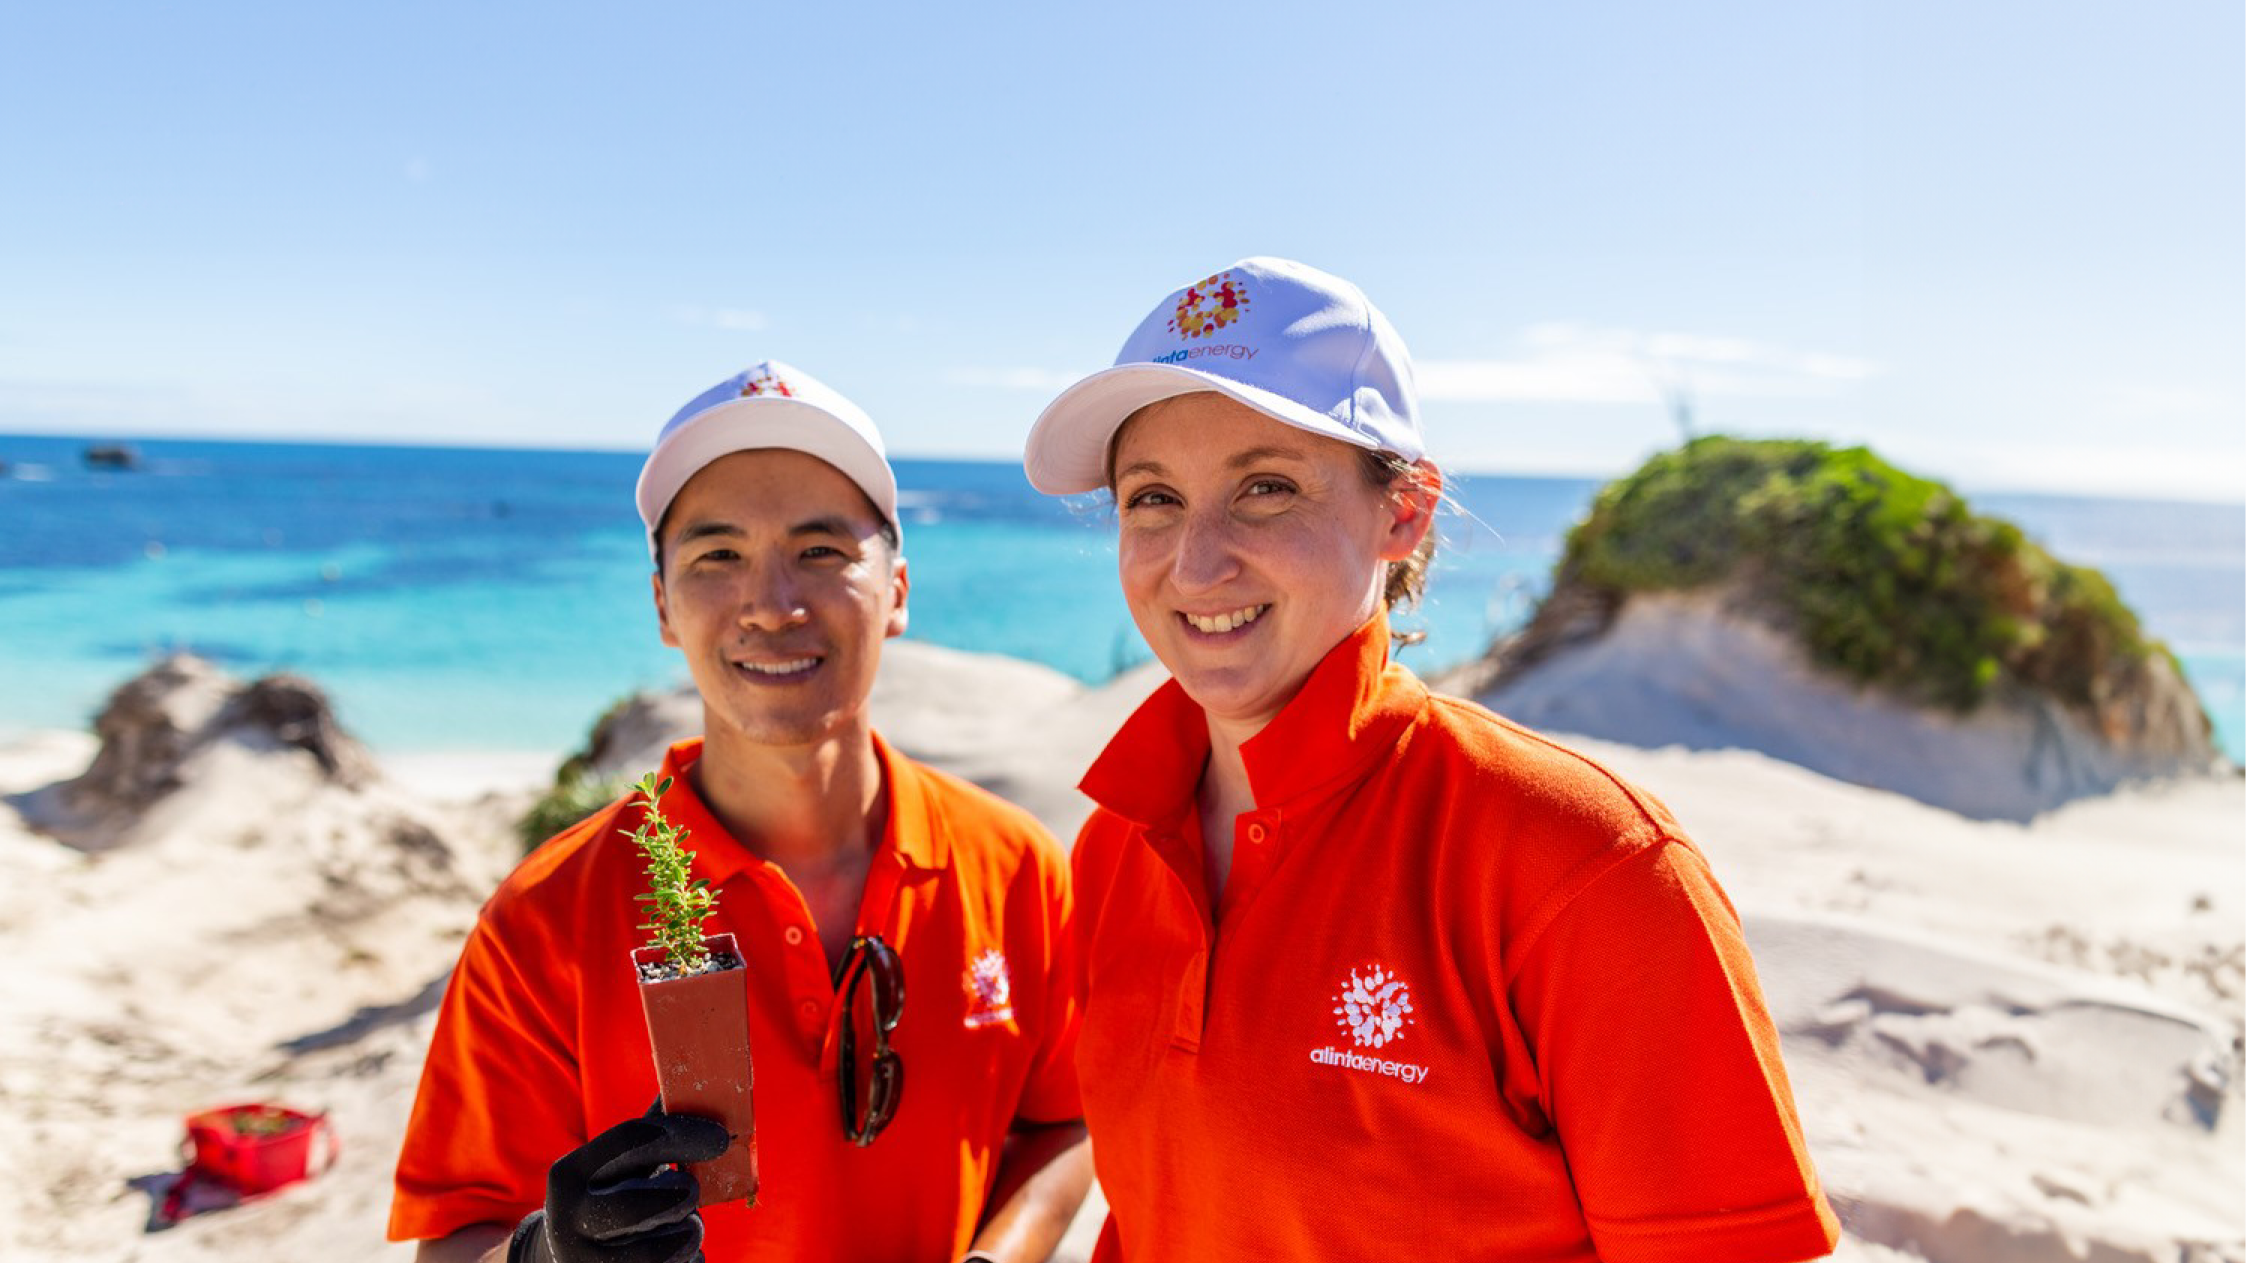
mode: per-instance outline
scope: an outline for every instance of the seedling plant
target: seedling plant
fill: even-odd
[[[718,898],[706,879],[690,878],[692,854],[681,845],[688,835],[666,819],[658,803],[673,781],[649,773],[633,786],[646,803],[645,815],[631,837],[645,858],[649,890],[634,897],[647,905],[648,920],[637,927],[650,932],[649,947],[663,949],[664,971],[671,977],[688,977],[713,968],[711,954],[704,948],[705,924]]]
[[[236,1135],[247,1137],[265,1137],[278,1136],[296,1129],[301,1121],[286,1110],[267,1105],[242,1106],[228,1112],[227,1124]]]

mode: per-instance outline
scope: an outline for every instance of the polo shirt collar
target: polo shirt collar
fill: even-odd
[[[895,851],[908,868],[940,870],[949,866],[952,840],[947,820],[933,808],[921,769],[875,733],[871,736],[889,795],[889,808],[882,848]]]
[[[667,752],[657,779],[669,778],[672,784],[661,800],[665,817],[688,834],[687,848],[695,853],[694,872],[717,887],[750,866],[763,862],[722,825],[695,791],[688,773],[704,752],[701,737],[675,743]],[[940,870],[949,865],[951,844],[948,826],[932,808],[918,768],[875,733],[871,737],[888,796],[889,809],[880,850],[893,852],[907,869]]]
[[[1388,663],[1389,632],[1384,610],[1328,652],[1279,714],[1241,748],[1257,806],[1279,806],[1307,797],[1334,783],[1352,781],[1388,752],[1426,703],[1427,690],[1407,669]],[[1181,817],[1192,802],[1211,747],[1205,713],[1174,679],[1165,682],[1124,724],[1080,783],[1080,789],[1104,808],[1142,825],[1168,825]]]

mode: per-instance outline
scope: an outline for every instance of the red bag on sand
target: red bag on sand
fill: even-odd
[[[188,1172],[204,1174],[246,1195],[270,1191],[320,1173],[333,1164],[338,1148],[326,1115],[308,1114],[281,1106],[261,1103],[220,1107],[190,1115],[185,1122],[192,1151]]]
[[[160,1218],[168,1222],[180,1218],[196,1184],[217,1185],[240,1198],[263,1194],[316,1175],[333,1165],[340,1148],[325,1114],[310,1114],[274,1104],[252,1103],[223,1106],[198,1112],[185,1119],[187,1164],[169,1191]]]

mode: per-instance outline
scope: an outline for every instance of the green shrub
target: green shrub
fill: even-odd
[[[621,778],[600,778],[565,767],[557,777],[556,783],[530,807],[516,824],[525,855],[550,838],[578,823],[614,802],[630,788],[630,782]]]
[[[1590,515],[1570,533],[1558,577],[1610,593],[1694,588],[1726,579],[1742,580],[1792,623],[1815,659],[1863,682],[1887,685],[1965,711],[2002,680],[2015,680],[2089,707],[2113,668],[2141,663],[2160,647],[2145,638],[2136,618],[2099,573],[2055,561],[2008,521],[1976,515],[1948,486],[1898,470],[1865,450],[1799,440],[1748,440],[1710,435],[1663,454],[1599,492]]]

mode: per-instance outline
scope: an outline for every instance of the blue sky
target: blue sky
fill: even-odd
[[[1852,441],[1963,485],[2246,500],[2246,21],[2235,1],[1852,3],[1072,6],[126,5],[94,2],[0,10],[0,431],[641,447],[676,405],[743,364],[773,355],[812,370],[867,406],[901,455],[1009,456],[1051,392],[1107,358],[1164,292],[1250,253],[1289,254],[1357,280],[1391,316],[1419,359],[1430,446],[1455,468],[1613,474],[1675,438],[1661,389],[1688,391],[1702,428]]]

